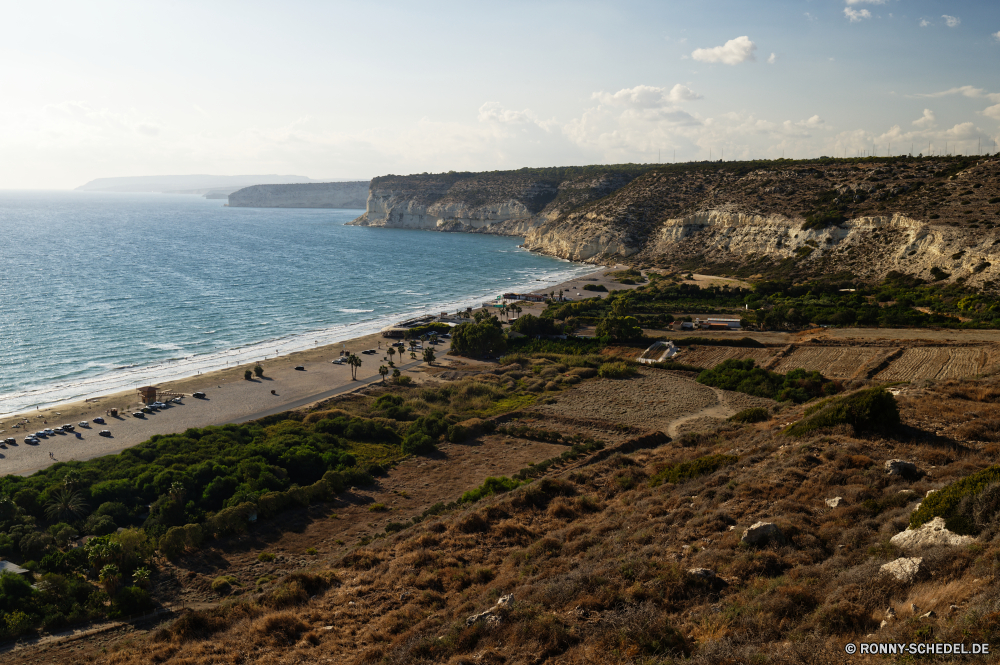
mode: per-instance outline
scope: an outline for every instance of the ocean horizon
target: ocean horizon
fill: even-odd
[[[221,201],[186,195],[0,190],[0,321],[0,416],[71,402],[339,342],[376,331],[394,321],[430,313],[451,312],[489,300],[504,291],[538,290],[595,271],[596,267],[530,253],[513,237],[344,226],[362,210],[247,208],[228,208]]]

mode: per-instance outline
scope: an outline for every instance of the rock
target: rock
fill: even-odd
[[[903,557],[885,564],[880,567],[880,573],[891,575],[896,579],[902,582],[907,583],[911,582],[923,571],[922,562],[923,558],[911,558]]]
[[[844,499],[838,496],[833,498],[827,499],[825,501],[826,505],[831,508],[836,508],[844,503]]]
[[[886,461],[884,466],[886,474],[891,475],[898,475],[906,477],[912,476],[917,474],[918,470],[915,464],[898,459],[893,459]]]
[[[897,494],[907,499],[915,499],[918,495],[916,492],[910,489],[902,489],[897,492]]]
[[[466,621],[466,626],[471,626],[479,622],[483,622],[489,627],[497,627],[502,621],[502,617],[500,611],[509,608],[513,602],[513,594],[509,594],[499,598],[496,604],[491,608],[480,613],[469,616]]]
[[[892,537],[889,542],[905,551],[937,546],[958,546],[972,544],[976,539],[971,536],[964,536],[953,533],[946,528],[944,518],[936,517],[917,529],[908,529]]]
[[[880,624],[880,629],[885,627],[889,622],[886,620],[882,620]]]
[[[915,615],[919,613],[920,612],[920,608],[914,604],[912,602],[910,608],[911,609],[911,613]]]
[[[936,613],[932,610],[920,616],[920,618],[934,618],[936,617]]]
[[[769,542],[782,542],[784,539],[784,535],[778,526],[772,523],[762,522],[757,522],[745,530],[742,537],[741,542],[745,543],[752,546],[757,546],[765,544]]]
[[[887,619],[891,620],[896,618],[896,613],[894,609],[895,608],[889,607],[886,611],[885,615]]]
[[[954,613],[959,609],[958,606],[953,604],[949,606],[949,614],[953,614]]]
[[[693,568],[687,570],[688,574],[705,579],[712,579],[716,577],[716,573],[710,569],[704,568]]]

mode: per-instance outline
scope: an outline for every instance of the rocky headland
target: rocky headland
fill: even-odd
[[[228,195],[229,207],[272,207],[295,208],[365,208],[368,195],[369,185],[368,181],[286,184],[263,184],[246,187]]]
[[[637,265],[687,267],[718,266],[742,274],[814,274],[848,271],[858,276],[876,278],[896,269],[928,279],[957,279],[988,287],[997,279],[1000,211],[1000,160],[995,157],[958,157],[791,161],[600,166],[520,170],[504,172],[427,174],[373,178],[365,213],[350,224],[525,236],[526,248],[562,258],[601,264],[623,262]]]

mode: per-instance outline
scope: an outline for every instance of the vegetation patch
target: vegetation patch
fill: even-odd
[[[809,372],[803,369],[796,369],[784,375],[766,370],[757,366],[754,360],[728,359],[711,369],[703,371],[696,379],[699,383],[719,388],[782,401],[805,402],[816,397],[833,394],[839,391],[838,384],[825,378],[817,371]]]
[[[901,426],[898,406],[894,396],[882,387],[872,387],[849,395],[831,398],[806,409],[804,418],[786,428],[785,432],[792,436],[800,437],[819,429],[828,428],[843,424],[850,425],[857,434],[868,432],[890,432]]]
[[[936,517],[944,518],[948,529],[956,533],[970,535],[977,535],[988,525],[993,522],[1000,511],[1000,466],[994,465],[959,480],[927,496],[921,503],[920,507],[910,517],[910,527],[916,528]]]
[[[766,408],[760,407],[752,407],[743,410],[730,417],[729,420],[733,422],[748,424],[753,423],[764,422],[770,418],[769,412]]]
[[[739,460],[737,456],[721,454],[713,454],[684,462],[668,465],[656,473],[649,481],[649,487],[656,487],[666,483],[676,484],[712,473],[725,466],[733,464]]]

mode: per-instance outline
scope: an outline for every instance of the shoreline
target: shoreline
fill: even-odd
[[[161,390],[189,394],[198,391],[206,392],[206,400],[184,397],[183,402],[138,419],[130,415],[140,402],[134,388],[112,391],[93,397],[68,401],[0,417],[0,439],[14,437],[18,443],[0,451],[0,475],[28,475],[59,462],[80,461],[121,452],[158,434],[165,435],[182,432],[188,428],[247,421],[270,414],[301,407],[381,381],[377,368],[385,363],[385,349],[391,341],[377,331],[308,349],[294,350],[260,362],[265,369],[265,378],[246,381],[243,377],[245,370],[253,367],[255,360],[198,374],[156,383]],[[525,293],[547,293],[561,289],[567,292],[567,299],[576,299],[576,291],[568,292],[574,285],[582,290],[581,282],[605,282],[604,272],[613,268],[601,267],[595,271],[531,290]],[[24,444],[26,434],[83,420],[91,422],[91,428],[78,427],[74,433],[49,436],[36,445]],[[382,351],[379,355],[359,355],[363,363],[358,372],[358,381],[352,381],[349,366],[330,363],[345,349],[356,353],[362,350],[379,348],[380,342]],[[404,359],[397,362],[397,367],[418,384],[427,380],[423,360],[412,361],[407,351]],[[436,365],[447,363],[445,354],[450,348],[450,340],[444,340],[435,347]],[[531,302],[524,309],[526,314],[545,305]],[[119,418],[106,417],[105,412],[111,408],[119,409]],[[13,425],[27,417],[30,421],[25,428],[13,429]],[[92,424],[93,416],[105,416],[106,425]],[[606,294],[600,292],[580,291],[580,298]],[[98,432],[103,429],[111,430],[112,437],[100,437]],[[294,370],[300,364],[306,371]],[[462,363],[477,363],[463,358]]]
[[[102,397],[112,393],[131,391],[141,385],[175,382],[203,374],[336,344],[342,344],[377,332],[393,322],[472,306],[477,309],[487,297],[474,295],[451,301],[412,309],[371,319],[294,333],[217,351],[155,361],[148,365],[119,367],[110,372],[69,382],[53,382],[37,389],[16,391],[0,397],[0,423],[21,414]],[[570,269],[553,272],[550,277],[538,280],[545,286],[534,286],[530,283],[507,287],[497,286],[498,290],[537,292],[558,287],[584,275],[569,275]],[[571,266],[589,269],[598,267],[567,262]]]

